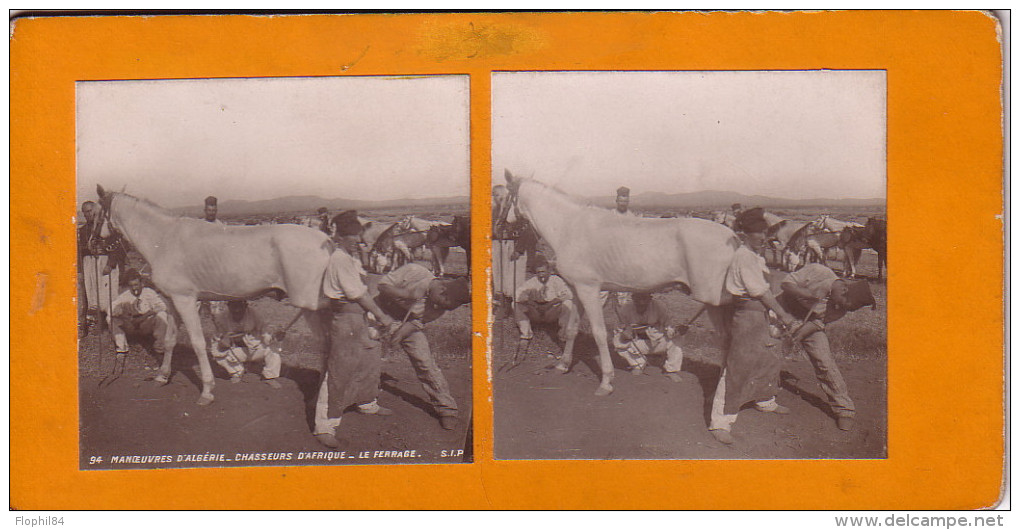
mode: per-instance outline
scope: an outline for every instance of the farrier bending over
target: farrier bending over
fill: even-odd
[[[319,443],[331,448],[340,448],[343,444],[335,436],[345,408],[356,405],[358,412],[365,414],[390,415],[392,411],[377,405],[381,372],[381,344],[371,337],[366,319],[366,311],[372,314],[382,324],[393,330],[396,322],[381,310],[369,295],[365,280],[366,275],[359,259],[354,257],[362,240],[363,228],[355,211],[349,210],[334,216],[334,241],[337,247],[330,257],[323,280],[323,294],[329,301],[330,318],[328,326],[329,348],[326,365],[316,404],[314,434]]]
[[[788,275],[781,284],[782,292],[777,298],[783,308],[804,322],[793,334],[793,342],[801,344],[811,363],[821,387],[827,396],[831,409],[836,416],[838,429],[851,431],[856,408],[849,394],[848,388],[832,353],[826,331],[827,325],[866,305],[874,307],[875,301],[866,280],[854,281],[839,279],[835,272],[821,264],[808,264],[803,268]]]
[[[470,301],[466,279],[437,278],[427,268],[415,263],[409,263],[385,275],[378,283],[378,304],[389,316],[402,321],[401,325],[390,339],[392,343],[399,344],[407,355],[416,374],[440,419],[440,425],[447,430],[453,430],[457,424],[458,408],[447,381],[432,355],[427,337],[424,332],[426,324],[438,318],[447,311],[455,309]]]
[[[667,376],[675,382],[680,382],[680,372],[683,359],[683,352],[680,345],[676,343],[676,329],[668,324],[668,313],[662,303],[653,299],[651,293],[633,293],[630,301],[623,304],[618,313],[619,323],[613,334],[613,345],[617,352],[628,364],[633,375],[642,375],[647,362],[647,354],[666,354],[666,360],[663,366]]]
[[[725,346],[723,368],[713,400],[709,430],[718,441],[728,444],[735,442],[730,431],[740,409],[745,403],[754,402],[758,411],[788,414],[790,409],[776,403],[775,398],[778,391],[781,360],[774,349],[767,346],[770,340],[766,309],[774,311],[788,328],[795,321],[781,306],[771,292],[767,276],[769,271],[763,257],[759,253],[764,245],[767,226],[761,207],[741,212],[735,223],[742,244],[735,252],[724,280],[725,289],[734,299],[733,303],[714,309],[721,318],[721,323],[725,338]]]

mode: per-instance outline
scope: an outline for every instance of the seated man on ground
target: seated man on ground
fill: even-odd
[[[558,337],[561,342],[575,334],[579,323],[579,315],[574,302],[572,291],[563,279],[551,272],[551,267],[544,257],[539,256],[535,265],[535,275],[526,281],[516,291],[514,301],[514,313],[520,332],[520,340],[525,343],[533,338],[532,323],[558,323]]]
[[[613,345],[617,352],[628,364],[633,375],[642,375],[647,362],[647,354],[666,354],[666,359],[663,368],[672,381],[680,382],[680,371],[684,353],[676,341],[676,329],[668,324],[668,315],[663,304],[653,299],[651,293],[634,293],[630,302],[624,304],[618,312],[620,322],[613,334]]]
[[[214,311],[213,318],[215,330],[210,349],[214,358],[231,376],[231,382],[240,382],[245,372],[244,363],[248,361],[264,361],[262,376],[264,381],[273,388],[282,388],[278,380],[281,368],[280,345],[266,329],[264,322],[246,300],[233,300],[226,303],[226,310]]]
[[[176,344],[177,325],[173,316],[164,300],[153,288],[143,286],[141,275],[134,269],[128,269],[123,276],[128,285],[128,289],[115,298],[112,304],[111,324],[117,355],[117,363],[123,365],[128,349],[127,334],[154,336],[153,348],[156,354],[161,355],[165,353],[167,348],[172,349]]]

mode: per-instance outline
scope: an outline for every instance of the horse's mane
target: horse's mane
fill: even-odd
[[[119,196],[127,199],[131,199],[132,201],[146,205],[157,210],[166,215],[174,217],[183,217],[182,215],[176,214],[165,208],[148,199],[138,197],[122,192],[109,192],[114,194],[114,196]]]
[[[596,211],[607,213],[612,213],[611,210],[591,203],[590,201],[586,201],[568,193],[553,185],[550,185],[539,181],[524,177],[520,177],[523,183],[528,182],[532,183],[568,202],[580,207]]]

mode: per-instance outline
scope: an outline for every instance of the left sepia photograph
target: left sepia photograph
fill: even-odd
[[[472,462],[469,91],[468,76],[191,79],[77,82],[76,88],[79,454],[80,469],[134,469],[196,467],[457,463]]]

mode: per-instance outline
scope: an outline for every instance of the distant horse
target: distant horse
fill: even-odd
[[[171,300],[188,333],[200,367],[202,390],[198,405],[212,403],[214,382],[198,312],[198,300],[229,300],[253,298],[274,290],[284,290],[293,306],[312,311],[322,306],[321,287],[325,269],[334,245],[324,233],[306,227],[288,224],[253,226],[231,226],[209,223],[202,220],[179,217],[149,201],[121,193],[107,191],[97,185],[100,200],[113,228],[123,234],[151,266],[153,284]],[[169,381],[173,347],[166,349],[156,381],[164,384]],[[306,312],[309,322],[317,332],[323,330],[315,315]]]
[[[876,218],[869,218],[866,224],[862,227],[849,227],[842,232],[840,239],[840,246],[844,249],[845,270],[849,272],[849,277],[856,277],[856,265],[864,248],[871,248],[878,253],[878,268],[879,278],[883,278],[883,269],[886,265],[886,225],[884,220]]]
[[[406,223],[395,223],[379,234],[370,250],[369,264],[372,271],[379,274],[388,272],[413,261],[412,251],[422,247],[427,243],[428,231],[407,231]]]
[[[455,216],[452,223],[447,226],[433,226],[428,232],[427,244],[430,250],[434,272],[440,275],[445,275],[444,265],[451,247],[460,247],[465,251],[469,268],[470,266],[471,247],[470,226],[470,216]]]
[[[600,355],[601,381],[595,395],[602,396],[612,393],[613,366],[609,352],[603,309],[599,301],[600,290],[650,292],[679,285],[695,299],[711,306],[717,306],[729,300],[724,291],[724,279],[739,242],[733,231],[723,225],[700,219],[669,219],[620,216],[607,209],[581,204],[566,194],[531,179],[513,176],[508,169],[505,174],[511,200],[555,252],[557,273],[569,284],[588,317]],[[563,355],[556,368],[566,373],[571,367],[572,351],[577,329],[568,330]]]
[[[830,249],[839,247],[839,233],[825,231],[813,222],[805,224],[792,234],[783,252],[783,269],[790,271],[797,270],[807,263],[812,261],[825,264],[827,255]]]
[[[404,217],[401,221],[404,227],[409,231],[427,231],[432,228],[438,226],[448,226],[449,224],[442,221],[424,219],[411,215],[409,215]]]
[[[818,218],[814,223],[816,227],[822,230],[832,232],[841,232],[848,227],[852,227],[863,228],[863,225],[857,223],[835,219],[826,214]]]
[[[807,224],[806,222],[783,219],[783,220],[769,226],[766,232],[766,245],[773,251],[773,262],[778,262],[780,266],[787,270],[787,263],[784,257],[792,236]]]

